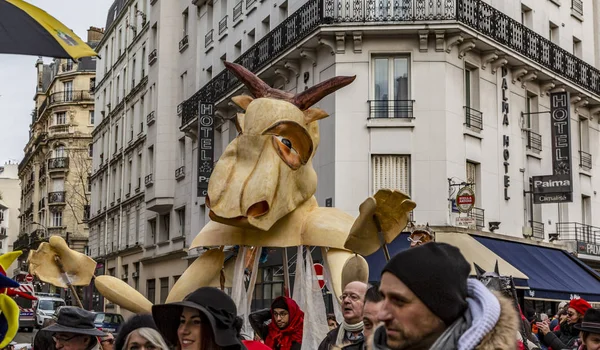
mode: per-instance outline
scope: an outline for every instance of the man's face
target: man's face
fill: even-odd
[[[344,320],[349,324],[354,324],[358,323],[362,320],[362,316],[364,304],[364,298],[367,289],[367,285],[361,282],[350,282],[345,288],[341,297],[342,307]]]
[[[444,330],[445,326],[442,320],[431,312],[425,304],[401,281],[391,273],[387,272],[382,275],[380,290],[384,298],[377,318],[379,322],[384,322],[387,335],[387,344],[390,349],[397,350],[416,348],[429,348],[441,334]]]
[[[288,326],[289,322],[289,311],[281,308],[274,308],[273,311],[273,317],[278,328],[283,329]]]
[[[363,319],[364,325],[363,332],[365,339],[368,339],[372,334],[375,327],[378,323],[377,317],[383,303],[384,302],[365,302],[363,312]]]
[[[89,346],[90,340],[90,336],[83,335],[64,332],[58,332],[53,335],[53,339],[55,343],[57,349],[62,350],[85,350]]]

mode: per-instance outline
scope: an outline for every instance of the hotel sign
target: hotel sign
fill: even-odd
[[[551,108],[550,106],[551,122],[552,160],[553,174],[545,176],[536,176],[532,178],[534,202],[536,204],[559,203],[573,202],[572,194],[573,190],[572,181],[572,167],[570,134],[571,130],[570,125],[570,97],[568,92],[550,93]]]
[[[214,104],[200,101],[199,106],[198,133],[198,138],[199,142],[198,147],[198,179],[197,192],[198,197],[206,197],[208,193],[208,186],[214,163]]]

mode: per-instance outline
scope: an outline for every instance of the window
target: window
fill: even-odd
[[[582,196],[582,219],[581,223],[585,225],[591,225],[592,223],[591,199],[589,196],[583,195]],[[588,237],[591,238],[591,242],[594,242],[594,237]]]
[[[185,232],[185,207],[183,207],[181,208],[176,210],[177,215],[178,219],[178,236],[184,236]]]
[[[188,24],[189,12],[187,7],[183,13],[182,12],[183,22],[182,20],[183,28],[182,27],[183,31],[182,37],[186,36],[188,33]]]
[[[262,38],[263,37],[266,36],[270,31],[270,16],[267,16],[266,18],[262,20],[261,24],[261,28],[262,30],[260,34]]]
[[[577,57],[581,58],[582,54],[582,45],[581,40],[575,37],[573,37],[573,46],[572,53]]]
[[[549,32],[548,39],[552,42],[556,44],[558,44],[559,40],[559,29],[558,25],[554,24],[553,22],[549,22]]]
[[[140,264],[139,262],[135,262],[134,264],[133,262],[134,268],[134,272],[132,276],[133,276],[134,284],[134,288],[137,290],[139,290],[139,280]]]
[[[373,194],[382,189],[396,189],[410,195],[410,155],[372,155],[373,192]]]
[[[241,54],[242,46],[242,42],[240,39],[234,46],[234,60],[238,58]]]
[[[186,90],[187,80],[187,72],[184,72],[180,77],[180,92],[179,101],[183,101],[187,96]]]
[[[148,221],[149,230],[149,233],[148,242],[145,243],[147,244],[151,244],[155,243],[156,231],[156,218],[154,218]]]
[[[93,145],[91,142],[88,147],[89,147],[89,157],[93,157]]]
[[[280,23],[288,17],[288,1],[286,0],[279,6],[279,17]]]
[[[89,125],[94,125],[95,122],[94,117],[95,112],[96,111],[93,110],[89,111]]]
[[[466,63],[464,70],[465,74],[465,106],[474,109],[479,109],[479,72],[477,68]]]
[[[132,65],[131,73],[132,77],[132,83],[131,88],[133,89],[136,85],[136,60],[135,56],[133,56]]]
[[[92,93],[93,92],[95,88],[95,84],[96,80],[95,78],[90,78],[90,82],[89,89]]]
[[[143,95],[140,99],[139,117],[140,123],[140,129],[138,133],[142,133],[144,129],[144,120],[145,114],[144,116],[145,104],[145,99]]]
[[[68,102],[73,100],[73,81],[63,82],[64,100],[64,102]]]
[[[63,226],[62,218],[63,219],[62,211],[54,211],[53,213],[52,211],[52,215],[51,219],[52,221],[51,223],[52,227],[59,227]]]
[[[159,242],[164,242],[169,240],[170,236],[170,213],[159,216],[161,217],[160,218],[161,226],[160,237]]]
[[[185,138],[181,138],[179,141],[179,152],[180,166],[185,166],[185,155],[186,151],[185,146]]]
[[[160,304],[164,304],[166,301],[168,295],[169,287],[169,278],[167,277],[163,278],[160,278]]]
[[[580,118],[579,123],[579,129],[580,151],[589,152],[589,120],[586,118]]]
[[[151,303],[155,303],[156,302],[155,297],[155,287],[156,289],[155,282],[156,282],[155,279],[151,279],[147,280],[147,298]]]
[[[65,149],[64,145],[60,145],[56,147],[54,151],[54,157],[57,158],[64,158],[65,156]]]
[[[253,29],[249,31],[247,35],[247,41],[246,50],[252,46],[255,42],[256,41],[255,36],[255,29]]]
[[[137,175],[138,181],[137,185],[137,189],[138,191],[141,186],[141,184],[142,168],[143,164],[142,153],[140,152],[138,153],[137,162]]]
[[[114,153],[116,153],[119,147],[118,148],[119,132],[119,126],[120,125],[116,124],[114,130],[114,145],[115,145],[114,149]]]
[[[119,93],[120,85],[120,76],[117,76],[116,81],[116,103],[118,104],[120,101]]]
[[[476,196],[475,195],[476,201],[476,203],[480,202],[476,184],[478,183],[479,177],[479,164],[475,163],[476,162],[467,161],[466,164],[466,181],[471,187]]]
[[[140,213],[140,209],[136,207],[135,222],[135,244],[139,244],[139,235]]]
[[[395,56],[393,57],[375,57],[373,60],[374,77],[373,90],[373,101],[371,104],[371,117],[380,118],[401,118],[412,117],[412,101],[410,101],[410,77],[409,56]]]
[[[130,210],[127,210],[125,222],[125,246],[128,247],[129,247],[130,241],[129,237],[130,231],[130,221],[131,219]]]
[[[531,28],[532,24],[532,9],[522,4],[521,7],[521,24],[529,28]]]
[[[141,79],[143,79],[146,75],[145,76],[146,58],[146,48],[145,45],[142,49],[141,66]]]
[[[127,264],[123,265],[122,264],[123,272],[123,276],[122,276],[124,280],[127,280],[129,275],[129,265]]]
[[[136,115],[135,113],[136,109],[135,108],[135,104],[133,104],[131,105],[130,116],[130,140],[133,140],[134,134],[134,120]]]
[[[152,146],[148,147],[148,167],[147,169],[149,174],[151,174],[153,173],[154,155],[154,148],[155,147]]]
[[[57,112],[55,115],[55,125],[65,125],[66,123],[66,112]]]
[[[123,43],[122,29],[120,28],[118,32],[118,41],[117,46],[118,44],[118,56],[119,58],[122,54],[122,41]]]

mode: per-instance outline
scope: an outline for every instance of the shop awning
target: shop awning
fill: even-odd
[[[514,277],[516,286],[527,287],[527,282],[528,276],[501,257],[480,243],[468,234],[440,232],[442,233],[436,233],[436,242],[441,242],[450,244],[459,248],[462,253],[471,266],[471,273],[474,277],[476,273],[473,263],[475,263],[486,271],[493,271],[497,260],[500,274]],[[374,281],[379,280],[381,272],[385,264],[385,259],[383,254],[380,250],[365,258],[369,264],[369,280]],[[400,234],[388,247],[391,256],[409,248],[408,234]]]
[[[563,250],[489,238],[476,236],[475,239],[524,273],[530,278],[528,282],[530,290],[525,292],[525,298],[557,300],[569,300],[576,297],[582,298],[592,302],[600,302],[600,276],[578,259]]]

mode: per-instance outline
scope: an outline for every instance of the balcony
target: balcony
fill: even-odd
[[[179,45],[179,52],[183,52],[189,45],[189,39],[187,34],[180,40]]]
[[[225,15],[219,22],[219,28],[218,26],[219,31],[219,35],[221,35],[227,30],[228,26],[228,15]]]
[[[66,193],[65,191],[60,191],[56,192],[49,192],[48,195],[48,201],[49,205],[58,204],[63,204],[65,203]]]
[[[214,31],[212,28],[205,36],[205,48],[207,48],[211,45],[212,45],[214,41],[213,39],[213,35]]]
[[[233,11],[233,19],[234,23],[238,18],[240,18],[242,14],[242,1],[240,1],[234,6]]]
[[[180,180],[184,178],[185,176],[185,166],[181,166],[175,170],[175,176],[176,180]]]
[[[532,151],[536,153],[541,153],[542,149],[542,136],[539,134],[533,131],[529,130],[527,130],[527,149]]]
[[[592,158],[591,154],[581,150],[579,151],[580,159],[580,164],[579,164],[581,168],[589,172],[592,168]]]
[[[183,103],[180,103],[177,107],[177,115],[180,116],[181,116],[183,109]]]
[[[480,132],[483,128],[483,116],[482,112],[479,111],[469,107],[466,106],[464,107],[465,111],[465,126],[475,131]]]
[[[153,178],[153,174],[149,174],[145,176],[145,185],[146,187],[150,187],[152,186],[154,182]]]
[[[58,157],[56,158],[52,158],[48,160],[48,169],[49,171],[58,170],[63,170],[68,168],[69,166],[69,158],[67,157]]]
[[[473,207],[473,209],[468,213],[468,217],[473,218],[475,218],[476,222],[476,228],[479,230],[485,228],[485,222],[484,209]]]
[[[156,62],[157,58],[157,49],[153,49],[148,56],[148,61],[149,65],[152,65]]]
[[[148,126],[153,124],[155,121],[155,111],[151,111],[147,116],[147,124]]]
[[[368,100],[369,106],[369,119],[386,118],[400,118],[413,119],[413,108],[414,100]]]
[[[70,128],[69,125],[63,124],[56,124],[58,125],[53,125],[49,126],[50,136],[55,136],[61,134],[67,134],[70,132]]]
[[[88,90],[78,90],[74,91],[68,91],[56,92],[46,97],[45,101],[41,105],[38,111],[38,117],[42,115],[47,108],[58,104],[80,102],[85,102],[94,103],[93,94]]]
[[[558,238],[562,241],[575,241],[585,243],[600,244],[600,228],[585,224],[573,222],[559,222],[556,223]]]
[[[544,223],[535,221],[529,220],[530,227],[532,228],[532,236],[537,239],[543,240],[545,237]]]
[[[247,10],[251,9],[253,5],[258,1],[256,0],[246,0],[246,8]]]

